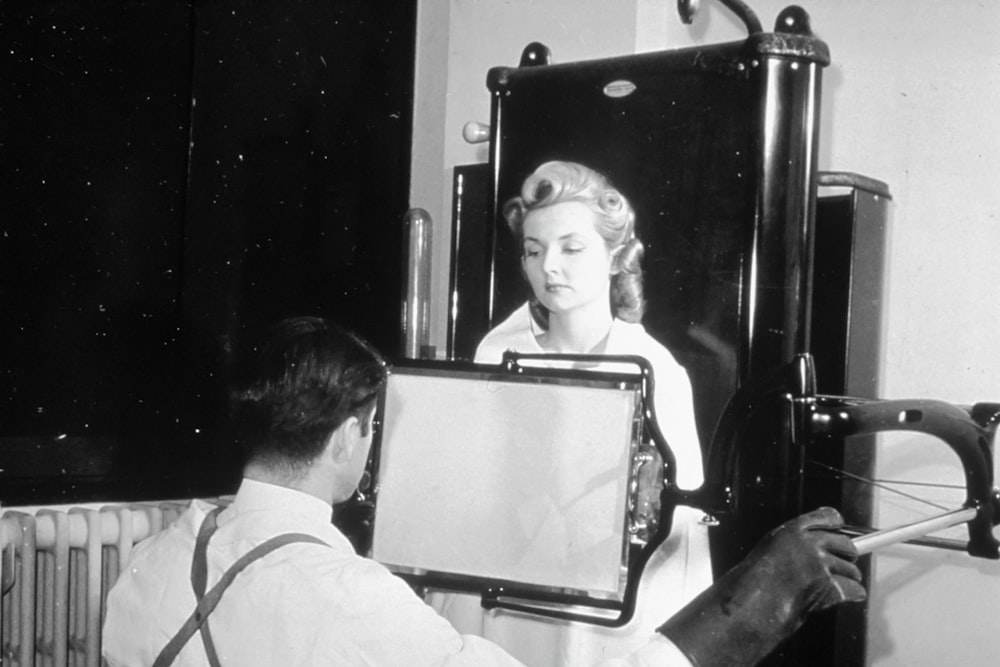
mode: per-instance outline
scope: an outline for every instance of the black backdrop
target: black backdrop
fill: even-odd
[[[742,42],[701,48],[658,52],[583,62],[495,70],[499,127],[498,205],[518,193],[525,177],[545,160],[574,160],[604,173],[636,208],[636,235],[644,244],[643,269],[647,305],[643,325],[670,350],[691,377],[699,433],[706,447],[719,414],[737,385],[745,249],[751,240],[756,177],[754,131],[760,82],[735,65],[747,57]],[[528,298],[528,288],[520,272],[520,250],[505,224],[498,222],[494,234],[494,326]],[[613,81],[628,81],[636,90],[623,97],[606,94],[604,85]]]
[[[389,354],[399,351],[402,278],[402,218],[407,208],[416,2],[353,0],[255,3],[248,0],[99,2],[1,0],[0,10],[0,228],[0,503],[151,497],[227,490],[219,482],[238,469],[226,431],[222,400],[225,356],[245,333],[286,315],[325,315],[356,329]]]

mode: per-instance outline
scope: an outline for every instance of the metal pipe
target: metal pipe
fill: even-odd
[[[406,260],[407,264],[406,294],[402,306],[402,326],[404,337],[404,357],[410,358],[433,357],[429,347],[430,295],[431,266],[432,218],[424,209],[414,208],[407,211],[404,220],[404,232],[408,249]]]
[[[869,554],[877,549],[911,539],[922,537],[934,532],[973,520],[978,515],[978,509],[974,507],[966,507],[931,518],[871,533],[854,538],[852,541],[859,555]]]

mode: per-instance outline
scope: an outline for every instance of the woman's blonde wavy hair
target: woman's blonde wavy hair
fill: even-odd
[[[617,251],[609,296],[612,315],[627,322],[639,322],[644,314],[645,302],[643,291],[641,261],[644,249],[642,244],[635,236],[635,213],[627,198],[609,182],[605,176],[581,164],[562,161],[550,161],[539,166],[522,184],[520,195],[510,199],[504,204],[502,213],[517,241],[523,245],[523,225],[528,213],[563,202],[579,202],[593,210],[599,219],[595,229],[605,241],[609,251]],[[536,320],[547,329],[548,323],[548,312],[532,294],[531,311]]]

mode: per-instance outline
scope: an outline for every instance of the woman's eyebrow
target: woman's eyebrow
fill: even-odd
[[[556,241],[576,240],[585,241],[587,237],[577,232],[570,232],[557,238]],[[523,240],[524,243],[532,242],[541,245],[543,243],[536,237],[525,236]]]

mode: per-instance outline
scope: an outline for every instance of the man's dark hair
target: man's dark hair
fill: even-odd
[[[246,460],[296,470],[308,464],[320,454],[332,432],[353,415],[364,423],[386,380],[385,362],[374,348],[358,336],[322,319],[313,317],[297,317],[284,320],[273,326],[263,344],[251,346],[237,363],[231,395],[231,414],[236,435],[244,449]]]

